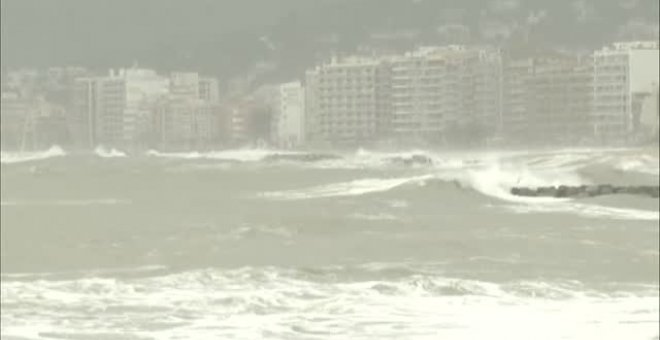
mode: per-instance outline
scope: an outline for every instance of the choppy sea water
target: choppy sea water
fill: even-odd
[[[520,198],[509,195],[509,187],[569,184],[658,184],[658,151],[620,150],[580,150],[549,152],[434,153],[425,151],[394,153],[361,151],[319,161],[269,160],[269,156],[285,153],[271,150],[238,150],[203,153],[148,153],[136,155],[101,148],[86,156],[56,148],[38,153],[2,153],[1,230],[1,339],[577,339],[657,339],[659,323],[659,200],[645,197],[615,196],[575,200]],[[390,161],[394,157],[408,158],[417,153],[433,159],[433,164],[409,166]]]

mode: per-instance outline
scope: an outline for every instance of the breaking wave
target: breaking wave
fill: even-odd
[[[575,281],[545,282],[522,281],[498,283],[445,277],[438,273],[420,272],[410,268],[387,275],[388,270],[356,269],[364,279],[339,279],[346,268],[291,269],[269,267],[227,270],[211,269],[142,278],[87,277],[69,280],[2,280],[2,336],[35,339],[60,338],[82,338],[217,339],[280,338],[295,339],[481,339],[652,339],[658,335],[658,285],[638,286],[633,291],[594,291]]]
[[[332,197],[351,196],[357,196],[372,193],[388,191],[403,185],[411,183],[421,183],[426,180],[433,178],[432,174],[412,177],[383,179],[375,178],[363,179],[346,182],[324,185],[306,189],[275,192],[269,192],[261,194],[261,197],[282,200],[295,200]]]
[[[2,151],[0,154],[0,163],[5,164],[11,164],[28,162],[42,160],[57,157],[65,156],[66,152],[62,148],[58,146],[54,146],[49,149],[45,151],[33,152],[14,152]]]
[[[660,160],[656,157],[649,155],[638,155],[640,156],[626,157],[615,161],[615,168],[627,172],[636,172],[646,174],[656,175],[660,175]]]
[[[431,174],[391,178],[369,178],[317,186],[310,188],[262,193],[260,197],[282,200],[293,200],[362,195],[389,191],[407,185],[413,185],[424,186],[434,181],[446,183],[452,183],[461,187],[475,190],[485,195],[507,201],[520,202],[556,202],[565,201],[564,199],[519,197],[511,194],[510,189],[515,186],[529,186],[578,185],[588,183],[578,175],[572,172],[546,171],[533,172],[525,168],[506,167],[498,164],[491,165],[473,169],[436,171]]]
[[[94,151],[94,155],[95,154],[100,157],[105,158],[120,158],[127,157],[127,154],[114,148],[108,149],[106,147],[102,146],[98,146]]]
[[[195,160],[216,160],[227,161],[250,162],[257,162],[263,160],[269,156],[281,154],[302,154],[298,152],[282,151],[263,149],[241,149],[237,150],[216,151],[208,152],[193,152],[171,153],[165,153],[153,150],[147,152],[148,156],[172,159]]]

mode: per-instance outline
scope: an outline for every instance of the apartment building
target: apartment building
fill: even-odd
[[[160,99],[168,95],[170,86],[168,79],[157,75],[155,71],[136,68],[116,71],[111,70],[108,76],[79,78],[74,83],[74,106],[73,115],[70,119],[79,147],[94,147],[100,145],[122,147],[130,146],[136,143],[146,133],[149,126],[151,107]]]
[[[99,145],[116,146],[123,144],[123,134],[124,109],[126,105],[126,85],[122,78],[112,76],[106,77],[93,77],[76,79],[74,86],[73,114],[69,119],[77,146],[85,148],[93,148]]]
[[[347,146],[362,145],[366,143],[371,143],[385,136],[389,130],[390,109],[389,102],[390,80],[390,72],[389,63],[385,60],[372,58],[352,57],[339,60],[335,59],[328,63],[320,65],[306,73],[306,127],[306,139],[312,144]]]
[[[494,132],[498,126],[501,103],[501,59],[499,51],[458,46],[448,46],[419,49],[396,58],[392,62],[392,84],[391,95],[392,117],[392,131],[399,140],[415,140],[436,143],[449,143],[469,136],[459,136],[470,132],[470,127],[483,126]],[[471,134],[473,141],[479,137]]]
[[[217,104],[220,98],[219,87],[219,82],[217,78],[209,77],[199,77],[199,99],[206,102],[211,103]]]
[[[219,118],[220,107],[216,104],[196,99],[167,98],[154,107],[153,116],[153,129],[155,136],[155,146],[163,150],[174,150],[178,149],[189,150],[198,150],[210,148],[218,143],[218,135],[220,123]]]
[[[299,146],[304,142],[305,104],[305,91],[301,82],[298,81],[282,84],[277,88],[272,122],[273,128],[271,135],[275,145],[282,148],[291,148]]]
[[[576,145],[590,143],[593,138],[590,125],[590,115],[592,103],[591,85],[592,81],[591,62],[590,58],[553,54],[548,55],[506,60],[503,77],[502,134],[509,143],[521,145]]]
[[[615,43],[593,52],[593,104],[592,117],[594,134],[601,144],[626,144],[634,141],[641,107],[637,102],[652,92],[654,85],[657,85],[659,76],[658,67],[659,56],[658,42],[627,42],[623,43]]]

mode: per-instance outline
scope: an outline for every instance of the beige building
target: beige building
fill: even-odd
[[[291,148],[300,146],[304,141],[305,107],[305,91],[301,82],[296,81],[288,83],[282,84],[277,88],[275,97],[272,124],[272,140],[275,145],[282,148]]]
[[[594,133],[601,144],[625,144],[633,142],[636,137],[642,99],[653,91],[653,85],[658,83],[659,69],[658,65],[660,57],[659,53],[658,42],[637,42],[615,43],[594,52],[593,57],[593,107],[592,116]]]
[[[153,117],[155,136],[155,145],[161,149],[166,150],[174,150],[178,149],[189,150],[198,150],[210,148],[218,142],[219,118],[220,107],[216,104],[210,103],[204,101],[192,99],[168,98],[159,103],[154,109],[154,113]]]
[[[353,57],[340,60],[333,60],[328,63],[320,65],[306,73],[306,87],[305,120],[306,140],[313,144],[342,146],[340,145],[352,146],[370,143],[384,137],[389,128],[390,110],[389,102],[390,80],[390,70],[388,62],[380,59]]]
[[[133,68],[116,72],[111,70],[109,76],[81,78],[77,79],[74,86],[74,110],[70,121],[78,141],[78,146],[82,147],[93,148],[101,145],[109,147],[127,147],[139,144],[140,140],[147,132],[152,106],[161,99],[168,95],[170,86],[168,79],[160,76],[153,70],[139,69]]]
[[[499,51],[458,46],[445,46],[419,49],[396,58],[392,62],[392,90],[391,95],[392,117],[392,130],[398,140],[408,140],[412,139],[437,143],[451,142],[460,139],[475,141],[479,138],[471,128],[479,126],[494,132],[499,125],[501,89],[501,57]],[[460,136],[471,131],[471,136]]]
[[[590,125],[590,117],[592,98],[591,88],[592,76],[590,59],[563,55],[546,55],[546,56],[507,61],[504,74],[502,124],[502,134],[509,143],[520,145],[555,146],[579,145],[590,143],[593,137]]]

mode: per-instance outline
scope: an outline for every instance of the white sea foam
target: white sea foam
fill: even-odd
[[[45,151],[35,152],[12,152],[4,151],[0,152],[0,162],[3,164],[10,164],[28,162],[42,160],[55,157],[65,156],[66,152],[62,148],[58,146],[54,146],[49,149]]]
[[[592,218],[598,218],[622,220],[637,220],[656,221],[660,219],[660,212],[645,210],[619,208],[588,204],[574,203],[558,203],[554,204],[543,204],[545,205],[534,204],[516,205],[504,206],[504,208],[514,212],[523,214],[536,213],[569,213]]]
[[[103,146],[98,146],[94,151],[95,154],[100,157],[105,158],[120,158],[127,157],[127,154],[114,148],[108,149]]]
[[[458,182],[481,193],[501,200],[517,202],[531,202],[538,203],[567,201],[568,199],[529,197],[519,197],[510,193],[510,189],[517,186],[526,187],[532,187],[588,184],[588,182],[571,170],[556,170],[534,171],[522,166],[501,165],[496,159],[490,165],[482,165],[467,169],[453,169],[435,170],[431,173],[413,176],[390,178],[370,178],[329,184],[308,188],[294,190],[262,193],[262,197],[274,199],[295,200],[329,197],[354,196],[388,191],[404,185],[417,184],[423,184],[430,180],[436,180],[450,182]]]
[[[397,178],[372,178],[362,179],[346,182],[336,183],[304,189],[263,193],[259,196],[266,198],[280,200],[297,200],[349,196],[356,196],[379,192],[388,191],[394,188],[410,183],[421,183],[426,180],[432,179],[433,175],[425,175],[421,176],[417,176]]]
[[[658,335],[658,286],[606,293],[588,290],[578,282],[515,282],[504,284],[448,278],[431,274],[412,274],[387,280],[376,278],[366,281],[341,281],[321,278],[310,280],[292,270],[272,268],[246,268],[238,270],[207,270],[140,279],[87,278],[67,281],[2,281],[1,330],[4,337],[25,337],[33,339],[60,338],[96,338],[129,337],[157,339],[246,339],[250,338],[273,339],[479,339],[651,339]]]
[[[615,167],[621,171],[630,172],[634,172],[655,175],[660,175],[660,160],[656,157],[649,155],[639,155],[637,156],[624,157],[615,161]]]
[[[269,156],[287,154],[302,154],[298,152],[263,149],[239,149],[237,150],[211,151],[212,152],[195,152],[173,153],[165,153],[152,150],[147,152],[148,156],[176,159],[203,160],[219,160],[228,161],[251,162],[261,161],[262,160]]]
[[[516,196],[510,193],[511,187],[536,187],[566,185],[576,185],[585,184],[588,182],[572,171],[560,170],[556,169],[543,171],[539,170],[535,171],[525,167],[515,167],[502,165],[497,162],[477,170],[470,170],[458,173],[455,177],[460,180],[466,185],[486,195],[507,201],[522,202],[532,202],[536,203],[565,201],[566,199],[530,197],[522,197]]]

